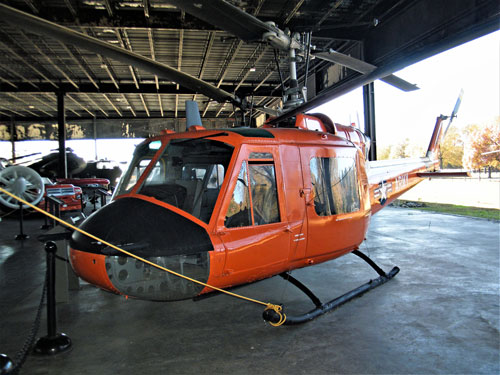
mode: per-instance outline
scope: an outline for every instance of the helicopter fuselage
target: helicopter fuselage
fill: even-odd
[[[86,219],[80,228],[145,259],[215,287],[224,288],[264,279],[283,272],[316,264],[336,258],[358,248],[365,237],[371,215],[421,180],[416,174],[434,166],[418,159],[413,166],[401,168],[396,165],[371,165],[365,159],[365,149],[347,138],[326,132],[297,129],[261,129],[237,128],[166,134],[146,140],[137,148],[133,159],[116,190],[112,202]],[[213,291],[209,288],[197,285],[113,250],[75,231],[71,241],[70,259],[75,272],[89,282],[109,291],[137,298],[168,301],[190,298]]]

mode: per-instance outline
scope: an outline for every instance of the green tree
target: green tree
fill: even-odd
[[[410,156],[409,153],[409,138],[406,138],[406,139],[398,143],[398,144],[391,148],[390,159],[406,158]]]
[[[489,166],[495,168],[500,168],[500,152],[494,152],[496,151],[500,151],[500,117],[497,117],[494,122],[482,128],[475,128],[469,133],[465,143],[463,161],[465,167],[471,169],[476,169]]]
[[[454,127],[450,127],[440,147],[440,152],[441,168],[463,168],[462,162],[464,151],[464,143],[462,139],[463,135],[458,129]]]
[[[390,144],[389,146],[385,146],[377,149],[377,159],[380,160],[386,160],[390,158],[391,150],[392,146]]]

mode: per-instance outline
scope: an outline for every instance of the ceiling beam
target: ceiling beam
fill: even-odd
[[[25,115],[10,108],[4,107],[4,106],[0,104],[0,111],[1,109],[3,113],[8,113],[10,112],[18,116],[22,117],[26,117]],[[34,117],[38,119],[39,117],[38,115],[34,115],[36,116]],[[13,115],[8,115],[8,117],[11,117]]]
[[[109,62],[107,57],[105,57],[99,54],[97,54],[97,56],[100,62],[100,67],[105,70],[108,76],[118,91],[120,89],[119,85],[114,76],[112,69],[112,63]],[[94,30],[90,29],[87,33],[84,29],[84,28],[80,27],[82,33],[86,34],[92,37],[97,38],[95,34]]]
[[[104,4],[105,7],[109,17],[112,18],[114,15],[113,8],[111,3],[110,0],[103,0]]]
[[[154,45],[154,40],[153,31],[150,29],[148,29],[147,32],[148,36],[149,46],[151,58],[152,60],[156,61],[156,57]],[[155,75],[155,81],[156,87],[159,91],[159,86],[158,77],[159,76]]]
[[[115,31],[118,40],[122,48],[132,51],[132,47],[127,33],[126,30],[121,31],[117,29]],[[133,66],[129,65],[128,67],[135,85],[138,90],[140,89],[139,84],[135,70]],[[122,35],[122,31],[123,33],[123,38]]]
[[[66,94],[66,98],[67,97],[74,103],[88,113],[92,116],[94,116],[96,115],[89,110],[89,109],[82,105],[79,101],[74,98],[69,94]]]
[[[263,77],[263,78],[257,86],[255,87],[254,92],[254,93],[257,93],[259,88],[271,77],[274,72],[275,71],[270,70],[267,75]],[[270,95],[265,95],[268,96],[272,96]],[[258,94],[254,94],[256,95]],[[274,89],[273,90],[274,92]]]
[[[70,0],[64,0],[64,2],[69,11],[74,18],[78,17],[77,16],[77,13]]]
[[[178,112],[178,98],[179,100],[177,93],[175,96],[174,114],[174,117],[177,118]]]
[[[115,120],[119,120],[120,122],[135,121],[141,120],[146,122],[155,119],[165,121],[165,119],[175,119],[173,111],[165,111],[165,117],[161,117],[159,111],[155,112],[151,112],[151,117],[144,117],[145,113],[141,115],[138,112],[137,117],[127,116],[119,116],[114,112],[108,117],[103,118],[102,116],[92,116],[84,112],[83,111],[81,117],[68,114],[66,117],[67,122],[74,121],[83,121],[95,119]],[[0,120],[9,122],[12,117],[23,117],[18,121],[39,123],[44,122],[54,122],[54,116],[48,117],[37,115],[29,115],[20,113],[14,114],[11,110],[4,108],[0,104]],[[222,121],[231,117],[223,117],[215,118],[216,111],[209,111],[205,119],[212,119]],[[181,118],[185,118],[185,111],[180,111],[178,115]]]
[[[125,94],[122,93],[122,97],[125,102],[127,105],[127,109],[129,109],[132,113],[134,117],[137,117],[137,115],[133,107],[129,101]]]
[[[80,61],[77,57],[74,52],[70,50],[70,48],[60,41],[59,43],[66,52],[74,62],[78,65],[81,70],[85,75],[90,82],[99,90],[99,86],[94,79],[90,73],[88,68],[84,66],[85,61]]]
[[[40,12],[39,8],[41,8],[36,0],[24,0],[24,1],[33,12],[35,14],[39,14]]]
[[[157,96],[160,110],[162,118],[164,116],[164,112],[162,100],[161,94],[158,93]]]
[[[43,40],[39,39],[35,42],[31,41],[33,40],[27,36],[25,32],[21,31],[21,35],[23,35],[24,39],[48,62],[50,66],[58,72],[72,85],[78,90],[79,88],[77,84],[73,80],[64,70],[59,67],[64,65],[60,62],[56,64],[47,54],[43,52],[40,46],[42,46],[48,50],[50,50]],[[52,52],[53,55],[56,56],[56,54]]]
[[[0,63],[0,69],[2,69],[15,76],[20,78],[23,81],[17,82],[15,82],[15,84],[19,89],[19,84],[26,84],[30,86],[34,87],[35,91],[40,91],[40,88],[36,85],[33,82],[17,72],[9,68],[4,66]],[[0,91],[6,91],[4,88]],[[32,92],[32,89],[28,90]],[[49,90],[52,91],[52,90],[53,89]]]
[[[132,51],[132,47],[128,34],[126,30],[123,30],[123,38],[121,37],[121,33],[119,32],[117,33],[118,37],[118,39],[120,42],[123,48],[127,49],[131,51]],[[132,78],[137,89],[139,89],[139,82],[137,76],[136,70],[133,66],[129,65],[129,70],[131,74]]]
[[[109,82],[98,82],[99,87],[97,89],[91,82],[80,82],[78,91],[73,85],[64,82],[59,84],[59,89],[65,92],[86,93],[90,94],[95,93],[117,93],[138,94],[140,93],[192,95],[197,94],[192,90],[181,87],[177,90],[176,85],[172,83],[161,83],[158,91],[154,81],[142,82],[139,89],[132,81],[119,83],[119,91],[114,83]],[[270,71],[268,75],[263,80],[257,81],[245,81],[239,88],[240,95],[268,96],[275,97],[280,96],[274,92],[277,82],[265,83],[274,72]],[[2,87],[2,92],[29,92],[33,93],[42,92],[51,92],[56,91],[53,86],[46,82],[33,84],[35,83],[28,81],[19,76],[20,80],[9,80],[18,87],[8,86]],[[240,82],[230,82],[225,85],[221,85],[220,88],[231,93]],[[0,61],[0,70],[4,69]]]
[[[324,14],[319,21],[318,21],[313,29],[314,30],[318,29],[325,20],[332,15],[333,12],[335,11],[343,4],[344,0],[338,0],[331,4],[331,5],[328,11],[325,13]]]
[[[6,78],[0,77],[0,81],[4,82],[8,84],[16,89],[19,87],[17,86],[13,83],[7,79]],[[1,89],[1,84],[0,86],[0,91],[4,91],[2,90]]]
[[[10,93],[6,93],[6,95],[24,104],[28,109],[25,109],[23,110],[26,112],[36,116],[37,114],[29,110],[30,109],[35,109],[35,108],[31,102],[28,102],[22,98],[19,97],[14,94]],[[55,114],[51,114],[45,111],[38,108],[36,110],[50,117],[51,116],[55,116]]]
[[[214,32],[210,32],[206,47],[205,46],[205,51],[200,68],[200,71],[198,77],[200,79],[202,79],[207,63],[213,44],[215,37],[216,32],[212,31]],[[195,101],[197,96],[197,94],[195,94],[192,100]]]
[[[28,94],[28,97],[32,99],[30,100],[34,100],[38,102],[42,105],[47,107],[51,110],[57,113],[57,107],[50,104],[44,101],[39,98],[38,99],[38,95],[32,94]]]
[[[105,117],[109,117],[108,113],[91,98],[87,93],[83,93],[84,96],[90,101],[93,106],[103,113]],[[98,116],[94,115],[95,116],[97,117]]]
[[[292,10],[288,10],[291,8],[289,6],[285,6],[285,9],[283,9],[281,15],[282,13],[281,19],[284,19],[282,25],[287,25],[290,21],[295,15],[303,4],[305,0],[296,0],[295,3],[291,9]]]
[[[177,70],[181,71],[182,60],[183,50],[184,34],[184,30],[180,29],[179,32],[178,54]],[[178,104],[179,98],[177,94],[176,93],[175,104],[175,117],[177,117],[178,109]],[[176,87],[178,91],[179,87],[181,87],[177,84]],[[184,16],[184,12],[181,12],[181,15]]]
[[[4,40],[0,42],[4,47],[6,49],[14,56],[19,60],[18,64],[24,64],[27,66],[41,77],[55,88],[58,89],[58,86],[49,78],[36,67],[32,64],[27,61],[25,57],[23,57],[20,55],[4,42],[5,38]],[[24,50],[23,51],[22,53],[26,56],[28,56]]]
[[[161,9],[151,5],[149,0],[149,12],[144,6],[144,0],[139,4],[143,6],[135,7],[124,7],[114,8],[111,1],[110,8],[100,9],[89,7],[85,7],[76,11],[72,5],[70,0],[64,0],[65,7],[41,7],[39,15],[45,19],[59,24],[65,26],[74,26],[76,19],[80,27],[124,28],[128,28],[177,29],[208,31],[216,31],[215,27],[200,20],[193,16],[186,14],[184,22],[179,16],[179,12],[168,9]],[[145,16],[147,11],[150,16]],[[112,11],[112,17],[108,12]],[[35,12],[30,8],[34,14]]]
[[[219,82],[217,83],[217,87],[220,87],[228,71],[228,69],[238,55],[239,50],[243,44],[243,40],[235,40],[232,44],[231,48],[222,68],[219,74]],[[255,17],[260,11],[262,7],[265,0],[260,0],[256,7],[251,13]],[[209,100],[203,112],[203,117],[205,117],[211,103]],[[226,103],[222,103],[216,115],[216,118],[220,114]],[[238,83],[238,88],[242,82],[241,80],[239,85]]]
[[[151,116],[146,102],[143,94],[141,94],[143,93],[139,94],[141,100],[144,108],[148,117],[150,117]]]
[[[150,5],[149,0],[142,0],[144,11],[144,15],[146,19],[149,19],[150,17]]]
[[[252,72],[253,67],[255,71],[255,67],[263,57],[267,50],[268,44],[258,44],[245,66],[239,73],[238,77],[242,77],[234,90],[237,91],[241,86],[246,79]]]
[[[122,114],[121,112],[112,101],[107,94],[102,94],[103,96],[106,100],[116,112],[121,118]]]
[[[154,43],[154,37],[152,29],[148,29],[148,38],[151,57],[152,59],[156,61],[156,57]],[[163,104],[161,99],[161,95],[159,93],[157,97],[160,110],[162,117],[164,116]],[[158,93],[159,90],[159,80],[157,75],[155,75],[155,85]],[[178,89],[179,85],[177,85]]]
[[[234,40],[223,64],[219,72],[218,77],[218,82],[216,87],[220,87],[228,71],[229,67],[235,59],[237,55],[239,50],[243,44],[243,41],[239,40]],[[206,114],[212,102],[213,101],[208,101],[206,106],[201,117],[205,117]]]

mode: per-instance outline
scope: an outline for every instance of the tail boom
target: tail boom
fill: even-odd
[[[439,166],[439,162],[428,157],[422,157],[424,158],[374,161],[369,162],[368,177],[370,190],[371,212],[374,214],[420,182],[425,178],[421,174],[437,171]]]

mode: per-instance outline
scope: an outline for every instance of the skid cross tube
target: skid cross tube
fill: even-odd
[[[287,314],[284,325],[295,325],[307,322],[337,308],[353,299],[362,295],[372,289],[383,284],[393,278],[400,270],[398,267],[394,267],[389,273],[386,273],[374,262],[369,257],[357,250],[351,251],[366,262],[379,274],[378,278],[371,280],[364,284],[326,303],[321,303],[318,297],[303,284],[292,276],[287,272],[280,274],[280,276],[294,285],[307,295],[316,306],[313,310],[301,315],[293,316]],[[271,310],[265,310],[263,316],[264,320],[275,323],[281,318]]]

